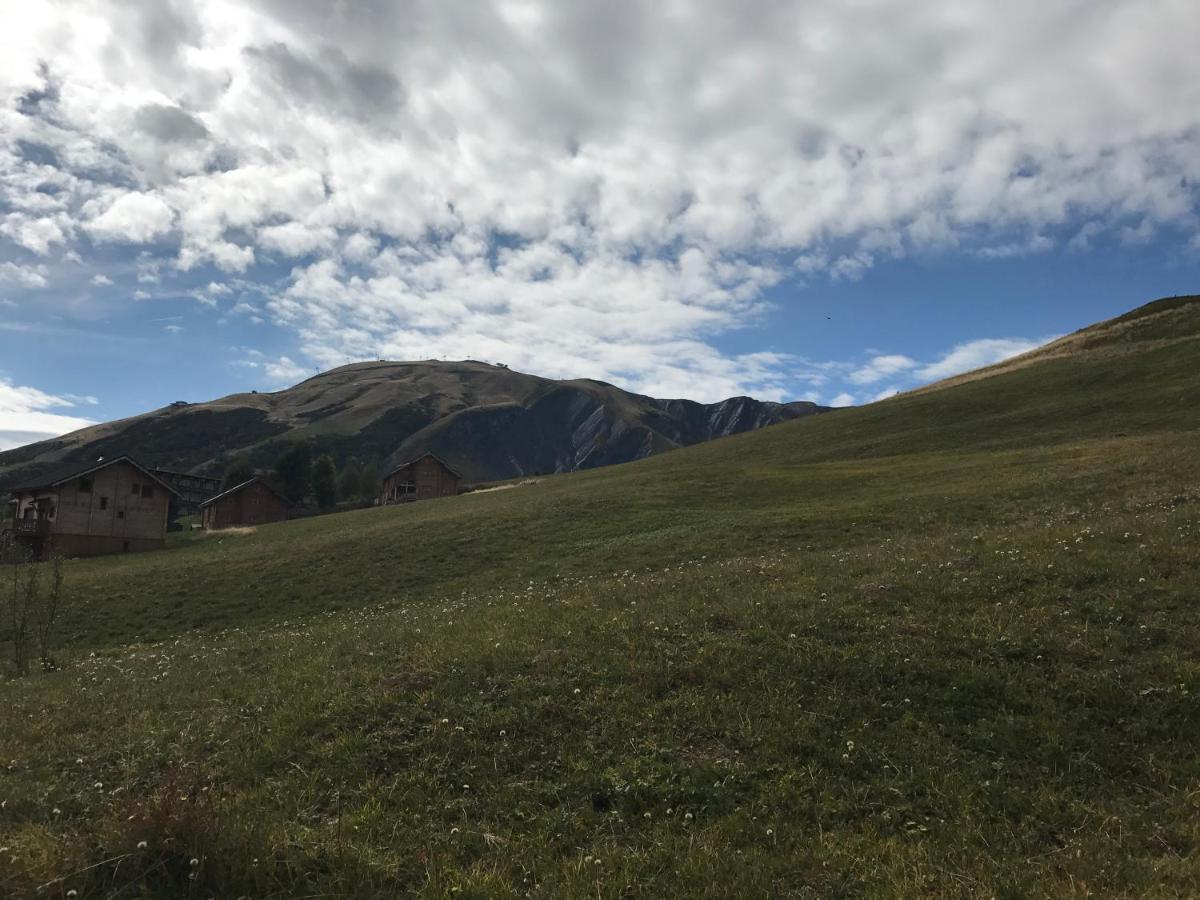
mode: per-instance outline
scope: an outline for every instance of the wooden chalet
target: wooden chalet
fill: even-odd
[[[426,453],[397,467],[383,478],[380,502],[384,505],[457,495],[462,475],[431,451]]]
[[[243,526],[253,526],[287,520],[289,504],[286,498],[257,475],[205,501],[200,506],[204,530],[213,530]]]
[[[23,548],[35,558],[44,559],[55,553],[71,557],[160,549],[164,545],[171,500],[177,496],[173,488],[129,456],[119,456],[89,464],[66,467],[45,475],[39,480],[12,488],[13,519],[4,530],[9,547]]]
[[[171,519],[197,514],[202,502],[219,493],[221,481],[219,478],[185,473],[156,467],[150,470],[156,476],[176,490],[178,496],[173,505]]]

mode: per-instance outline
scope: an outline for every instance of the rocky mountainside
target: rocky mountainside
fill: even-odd
[[[482,362],[361,362],[337,368],[279,392],[238,394],[205,403],[175,404],[142,415],[90,427],[65,436],[0,453],[0,488],[32,478],[54,466],[127,453],[148,464],[195,473],[220,474],[231,456],[245,453],[256,465],[267,466],[293,441],[309,440],[315,453],[331,452],[340,464],[351,456],[383,469],[430,449],[461,470],[469,482],[569,471],[629,461],[674,448],[754,429],[822,411],[821,407],[805,402],[781,404],[739,397],[712,404],[649,398],[593,380],[553,381]]]

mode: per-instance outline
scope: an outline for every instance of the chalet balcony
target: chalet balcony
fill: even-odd
[[[28,519],[21,518],[13,520],[13,533],[19,536],[44,536],[50,533],[51,520],[42,518]]]

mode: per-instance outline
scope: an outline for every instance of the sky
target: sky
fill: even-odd
[[[592,377],[655,396],[713,401],[737,395],[858,405],[1010,356],[1158,297],[1200,291],[1200,5],[1193,0],[960,0],[916,3],[887,0],[614,0],[408,0],[200,2],[185,0],[26,0],[7,9],[0,39],[0,450],[178,401],[283,387],[333,366],[360,359],[482,359],[551,378]]]

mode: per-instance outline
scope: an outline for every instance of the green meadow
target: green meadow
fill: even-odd
[[[805,419],[628,464],[426,503],[360,510],[231,533],[182,534],[163,552],[68,562],[56,671],[0,677],[0,895],[18,897],[1064,897],[1200,896],[1200,302],[1171,300],[1080,333],[1056,350],[978,379]]]

